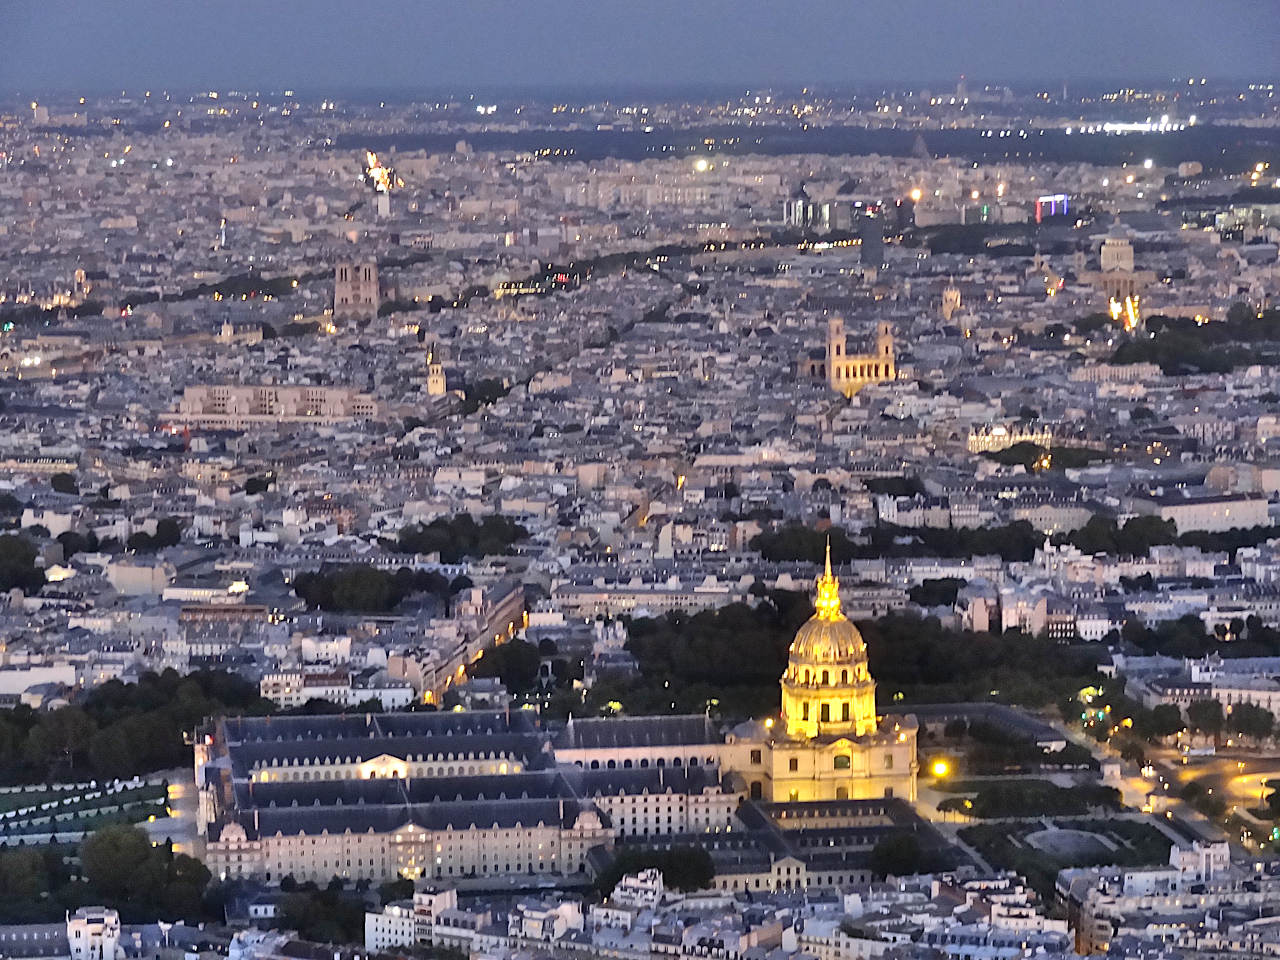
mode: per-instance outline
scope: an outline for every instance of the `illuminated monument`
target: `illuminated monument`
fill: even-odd
[[[875,682],[868,669],[867,648],[857,627],[842,614],[838,580],[832,572],[829,545],[824,572],[817,580],[816,612],[798,631],[790,647],[788,666],[781,679],[782,708],[780,723],[766,723],[758,741],[743,727],[731,739],[747,756],[734,765],[748,780],[751,795],[779,802],[816,801],[894,797],[915,802],[917,782],[917,722],[913,716],[882,718],[876,713]]]

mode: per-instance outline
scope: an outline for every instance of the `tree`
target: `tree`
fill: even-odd
[[[877,877],[882,879],[888,876],[907,876],[917,874],[926,869],[927,860],[918,838],[914,833],[901,831],[882,838],[877,842],[870,855],[870,868]]]
[[[910,589],[909,597],[912,602],[922,607],[945,606],[951,606],[955,604],[959,590],[968,582],[959,578],[947,577],[938,579],[927,579]]]
[[[471,677],[496,677],[513,693],[526,693],[535,686],[541,662],[541,656],[538,647],[519,638],[515,638],[505,643],[490,647],[480,660],[471,665],[468,672]]]
[[[62,545],[64,560],[68,560],[76,554],[84,552],[95,552],[98,548],[98,538],[92,530],[87,535],[72,531],[66,531],[56,538],[57,542]]]
[[[26,749],[28,761],[36,764],[48,766],[66,764],[67,771],[74,771],[76,757],[88,747],[95,730],[95,724],[80,707],[65,707],[53,711],[44,716],[28,735]]]
[[[74,495],[78,493],[78,485],[75,477],[71,474],[64,472],[53,473],[50,479],[50,486],[55,492]]]
[[[156,531],[153,537],[154,546],[159,549],[177,545],[181,539],[181,526],[175,518],[165,517],[159,520],[156,525]]]
[[[0,591],[6,591],[17,588],[28,594],[35,594],[45,583],[44,571],[36,567],[37,549],[25,535],[6,535],[0,537]]]
[[[486,516],[478,523],[467,513],[450,518],[438,518],[426,524],[410,524],[401,529],[397,538],[396,549],[402,552],[424,554],[438,553],[444,563],[456,563],[468,557],[478,558],[509,553],[513,544],[528,537],[528,532],[523,526],[503,516],[498,515]]]
[[[1120,746],[1120,757],[1127,762],[1140,766],[1144,766],[1146,762],[1146,754],[1141,745],[1132,740],[1125,740]]]
[[[944,736],[950,739],[958,739],[966,735],[968,728],[968,722],[963,718],[956,718],[947,722],[944,728]]]
[[[1248,703],[1240,703],[1232,706],[1227,722],[1228,728],[1239,736],[1261,740],[1271,736],[1275,727],[1275,718],[1271,711],[1257,705]]]
[[[154,902],[165,885],[166,870],[145,832],[137,827],[129,825],[117,825],[102,828],[85,839],[81,846],[80,857],[84,874],[97,893],[109,900],[125,900],[148,903]]]
[[[384,904],[394,901],[407,899],[413,896],[414,888],[413,881],[402,878],[380,884],[379,894]],[[283,882],[280,889],[284,889]]]
[[[1142,733],[1148,739],[1161,739],[1175,735],[1186,727],[1180,712],[1177,707],[1169,704],[1160,704],[1151,710],[1145,721]]]
[[[7,898],[31,900],[48,890],[49,882],[48,871],[43,857],[39,851],[31,848],[19,848],[12,850],[0,851],[0,898]]]
[[[715,868],[709,853],[701,847],[679,846],[663,849],[646,849],[620,848],[612,864],[598,877],[597,884],[601,892],[607,896],[624,875],[634,874],[646,869],[654,868],[662,872],[665,886],[684,892],[690,892],[710,887],[715,877]]]
[[[1248,323],[1256,318],[1256,313],[1253,307],[1245,301],[1235,301],[1228,309],[1226,316],[1227,322],[1234,325],[1243,325]]]
[[[1221,733],[1224,723],[1224,718],[1222,705],[1219,701],[1205,699],[1194,701],[1188,705],[1186,711],[1188,721],[1193,730],[1216,737]]]

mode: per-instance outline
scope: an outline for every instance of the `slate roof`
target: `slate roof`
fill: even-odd
[[[273,835],[307,835],[355,833],[388,833],[411,824],[429,831],[508,828],[518,825],[532,827],[540,823],[570,828],[585,805],[575,799],[520,799],[501,801],[455,801],[418,804],[400,804],[283,808],[257,808],[239,811],[234,818],[244,829],[250,839]]]
[[[723,739],[707,716],[700,714],[677,716],[623,717],[583,719],[571,718],[565,727],[553,740],[553,747],[558,750],[626,748],[636,747],[709,745],[722,743]]]

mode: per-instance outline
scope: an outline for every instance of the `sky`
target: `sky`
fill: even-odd
[[[640,87],[856,86],[954,83],[961,73],[978,82],[1154,80],[1195,74],[1224,79],[1273,79],[1280,70],[1280,0],[375,0],[363,3],[328,0],[0,0],[0,93],[23,94],[44,92],[101,93],[121,89],[295,89],[323,96],[380,89],[434,92],[543,89],[616,90]]]

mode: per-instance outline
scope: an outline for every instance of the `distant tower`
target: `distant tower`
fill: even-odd
[[[1100,262],[1102,271],[1133,271],[1135,264],[1134,252],[1131,242],[1126,237],[1113,235],[1106,238],[1100,249]]]
[[[428,396],[437,397],[446,394],[446,380],[443,367],[436,347],[434,343],[428,350],[427,359],[427,390]]]
[[[389,218],[391,214],[390,203],[390,194],[385,192],[379,192],[376,201],[377,217],[384,219]]]
[[[860,240],[860,255],[862,265],[877,270],[883,267],[885,262],[884,251],[884,232],[883,221],[878,217],[864,217],[860,221],[858,229]]]
[[[880,322],[876,342],[876,352],[880,362],[879,366],[874,372],[873,378],[877,380],[896,380],[895,343],[891,324],[887,322]]]
[[[950,322],[954,314],[961,308],[962,302],[961,291],[953,283],[949,283],[942,293],[941,313],[945,322]]]
[[[828,382],[832,389],[844,392],[845,384],[844,368],[846,360],[846,337],[843,319],[838,317],[831,317],[828,322],[828,328],[825,358]]]
[[[355,262],[342,261],[336,264],[335,273],[334,315],[368,318],[376,317],[379,305],[379,288],[378,269],[375,261]]]
[[[49,125],[50,119],[49,108],[32,101],[31,106],[34,126],[45,126]]]

